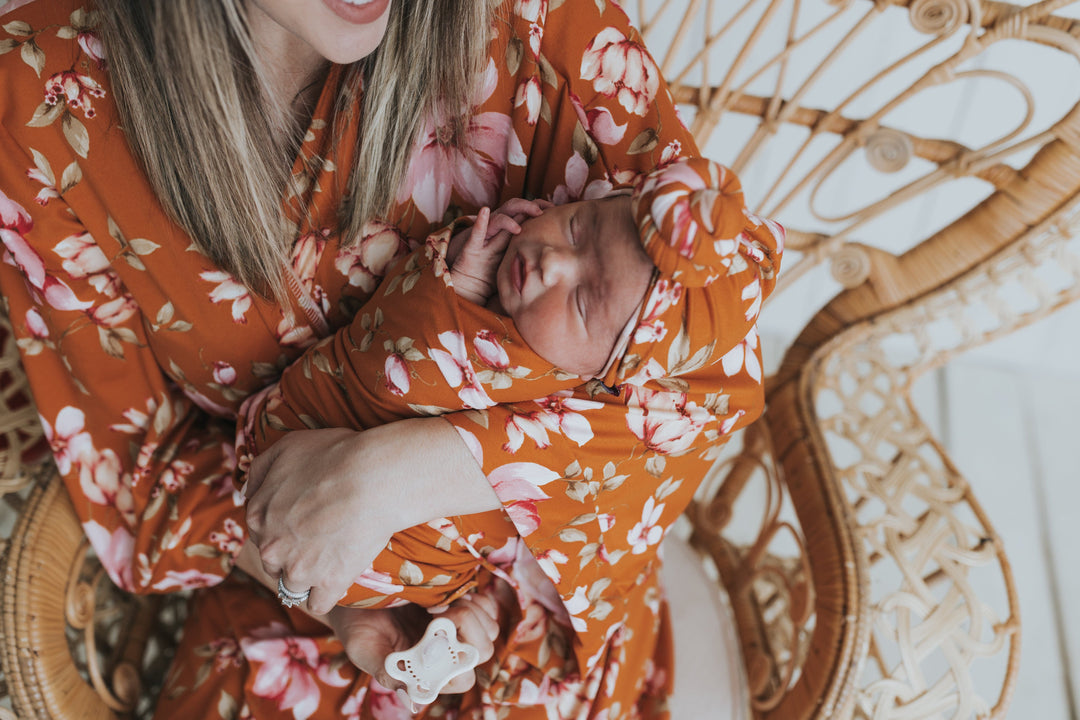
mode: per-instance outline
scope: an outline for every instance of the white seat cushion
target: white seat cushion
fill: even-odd
[[[672,720],[749,720],[751,716],[747,683],[733,616],[727,596],[722,587],[707,576],[696,553],[685,542],[671,533],[664,541],[662,552],[664,560],[662,575],[673,620],[675,651],[675,684],[670,708]]]

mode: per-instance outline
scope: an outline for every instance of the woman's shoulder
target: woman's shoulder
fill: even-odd
[[[632,27],[628,16],[619,4],[612,0],[513,0],[509,4],[513,13],[514,25],[523,29],[528,35],[527,40],[557,74],[565,76],[579,73],[582,60],[587,50],[594,40],[603,33],[617,32],[624,37],[637,38],[637,32]]]

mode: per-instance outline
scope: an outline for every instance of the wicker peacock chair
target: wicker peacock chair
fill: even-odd
[[[1080,21],[1060,16],[1072,0],[1048,0],[1025,7],[971,0],[626,0],[706,153],[736,168],[762,213],[786,223],[789,241],[781,282],[767,315],[832,285],[840,288],[784,347],[779,367],[768,379],[766,416],[724,449],[678,530],[698,552],[705,570],[722,583],[734,608],[755,717],[791,720],[832,717],[885,719],[1003,717],[1015,683],[1019,654],[1019,617],[1014,584],[1003,546],[964,479],[910,401],[915,379],[967,349],[1030,324],[1080,296],[1080,82],[1054,84],[1051,117],[1035,112],[1035,93],[1026,80],[994,67],[999,52],[1033,51],[1041,75],[1075,72],[1080,55]],[[0,480],[0,567],[3,571],[0,718],[106,718],[145,710],[181,617],[174,598],[160,604],[113,591],[90,553],[51,463],[23,463],[42,449],[35,411],[27,398],[10,332],[3,332]],[[963,132],[925,131],[903,111],[919,97],[972,82],[1003,83],[990,112],[1018,119],[995,139],[966,138]],[[831,214],[818,207],[845,171],[867,162],[883,181],[877,198]],[[956,185],[966,199],[935,215],[928,230],[905,232],[905,220]],[[944,102],[918,114],[947,128],[955,109]],[[890,46],[871,54],[874,68],[856,50],[886,37]]]

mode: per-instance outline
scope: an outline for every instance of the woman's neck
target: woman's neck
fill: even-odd
[[[248,3],[248,20],[252,42],[266,77],[268,89],[284,107],[289,107],[296,114],[309,119],[317,101],[321,87],[319,80],[323,77],[329,63],[304,40],[281,26],[254,3]]]

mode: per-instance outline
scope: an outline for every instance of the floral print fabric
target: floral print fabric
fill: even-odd
[[[306,192],[289,207],[298,225],[291,266],[308,301],[285,308],[249,292],[200,253],[162,210],[121,132],[101,46],[93,30],[92,7],[79,0],[37,0],[4,16],[0,28],[0,284],[49,442],[84,528],[113,581],[137,593],[217,586],[201,593],[158,713],[163,717],[404,717],[400,703],[350,668],[338,644],[247,582],[221,585],[244,538],[242,505],[234,487],[236,422],[242,402],[302,357],[322,330],[347,326],[393,262],[447,218],[522,196],[561,202],[602,195],[661,163],[697,152],[652,61],[620,9],[610,0],[508,0],[499,10],[482,90],[460,145],[444,145],[445,133],[434,120],[421,134],[393,212],[367,225],[359,242],[344,248],[334,229],[341,199],[337,168],[349,168],[360,121],[355,112],[344,127],[329,117],[343,74],[331,71],[294,167]],[[665,679],[656,547],[707,469],[710,445],[760,412],[761,386],[751,369],[759,356],[749,317],[757,299],[743,296],[756,281],[762,296],[768,291],[767,264],[732,259],[732,270],[711,283],[741,301],[706,319],[685,304],[683,327],[663,314],[678,304],[673,284],[645,312],[656,320],[634,342],[657,336],[652,353],[675,385],[649,385],[648,366],[619,365],[622,381],[639,380],[637,400],[583,391],[446,415],[467,439],[500,497],[518,535],[490,552],[486,572],[505,572],[528,598],[478,690],[431,707],[431,715],[474,717],[504,709],[512,717],[619,717],[660,713]],[[718,386],[702,398],[680,397],[679,369],[716,373]],[[696,369],[701,347],[689,319],[722,329],[708,355],[728,360]],[[460,358],[460,344],[443,350]]]

